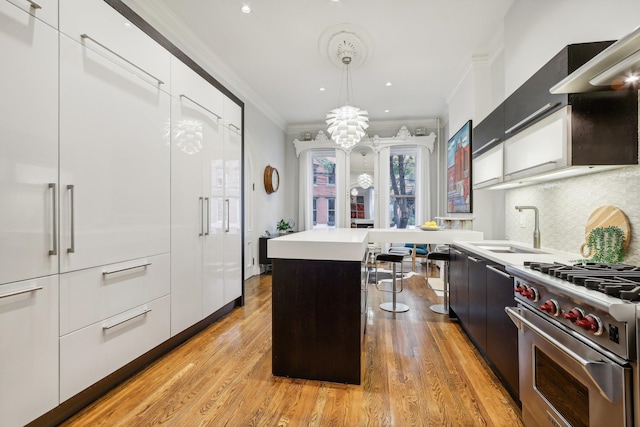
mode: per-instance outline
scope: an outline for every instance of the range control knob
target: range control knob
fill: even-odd
[[[516,288],[515,287],[515,292],[521,294],[529,288],[527,286],[522,284],[519,282],[518,281]]]
[[[554,316],[558,316],[560,314],[559,305],[557,301],[552,299],[548,300],[546,300],[543,304],[539,306],[540,309]]]
[[[604,330],[603,325],[600,319],[596,316],[592,314],[589,314],[582,319],[575,322],[576,325],[588,331],[593,333],[595,335],[601,335]]]
[[[568,312],[564,313],[564,318],[569,320],[573,323],[575,323],[580,320],[583,319],[584,315],[584,311],[580,308],[574,307]]]
[[[536,288],[531,287],[521,292],[521,295],[534,302],[537,302],[539,299],[539,294]]]

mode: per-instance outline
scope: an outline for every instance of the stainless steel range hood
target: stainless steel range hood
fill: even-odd
[[[632,75],[640,75],[640,27],[637,27],[633,32],[625,36],[613,44],[555,85],[550,90],[551,94],[574,93],[580,93],[601,90],[607,87],[618,87],[624,84],[624,80]]]

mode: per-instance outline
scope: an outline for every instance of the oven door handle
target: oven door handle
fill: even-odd
[[[515,325],[522,331],[522,325],[527,327],[554,347],[573,359],[578,362],[597,387],[601,395],[606,398],[609,402],[614,403],[621,397],[620,389],[614,384],[621,384],[624,380],[622,371],[612,364],[606,362],[589,360],[584,358],[572,350],[532,323],[520,314],[515,307],[505,307],[505,311]]]

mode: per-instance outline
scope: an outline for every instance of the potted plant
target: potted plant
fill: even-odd
[[[293,225],[292,220],[289,220],[288,222],[283,219],[282,219],[277,223],[276,228],[278,230],[279,234],[285,234],[291,231],[292,231]]]

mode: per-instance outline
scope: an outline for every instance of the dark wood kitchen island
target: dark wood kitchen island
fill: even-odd
[[[272,375],[354,384],[361,384],[362,346],[366,310],[363,304],[367,290],[362,288],[362,264],[367,248],[367,229],[327,229],[301,232],[269,240],[268,253],[273,262],[272,279]]]

